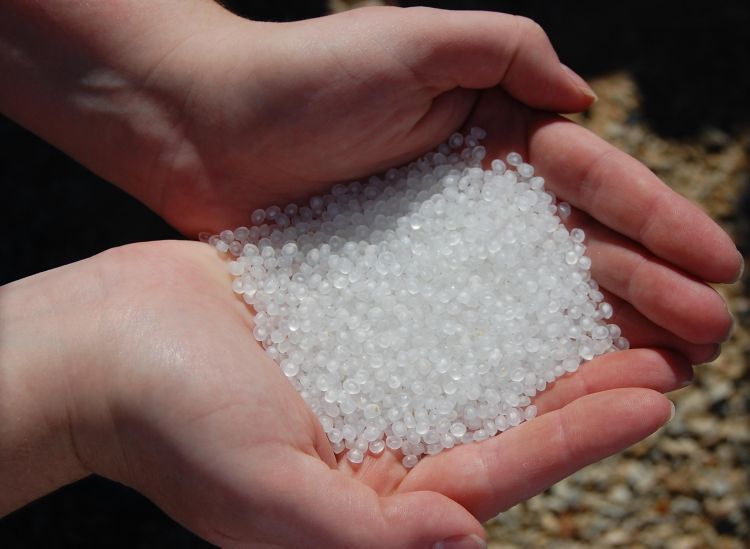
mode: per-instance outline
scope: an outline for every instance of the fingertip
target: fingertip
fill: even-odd
[[[724,336],[721,340],[721,344],[727,341],[731,338],[734,333],[736,326],[736,318],[733,313],[729,309],[727,305],[727,309],[730,319]]]
[[[694,375],[689,359],[681,353],[667,349],[657,348],[640,348],[607,355],[601,358],[611,356],[614,360],[621,354],[623,362],[615,361],[612,365],[617,367],[617,372],[623,372],[625,380],[633,383],[633,387],[647,388],[662,393],[669,392],[684,387],[692,382]]]
[[[650,351],[659,355],[670,368],[672,373],[673,378],[662,391],[660,387],[651,387],[662,392],[669,392],[686,386],[692,383],[694,378],[694,372],[691,364],[688,358],[683,354],[675,351],[664,349],[650,349]]]
[[[659,391],[646,388],[619,388],[589,395],[570,404],[561,410],[566,417],[569,425],[573,425],[578,438],[584,442],[588,452],[602,457],[621,450],[652,434],[666,422],[670,415],[669,400]],[[601,433],[608,432],[613,436],[602,438],[592,437],[590,433]],[[615,434],[611,430],[613,426],[618,430]]]
[[[468,539],[484,541],[486,534],[480,522],[462,506],[445,495],[429,491],[416,491],[392,495],[381,499],[381,506],[386,523],[398,532],[399,543],[383,546],[426,547],[433,547],[448,540],[464,540]]]
[[[459,12],[429,9],[411,13],[408,39],[400,42],[406,52],[405,62],[421,80],[446,91],[455,87],[471,89],[488,89],[500,86],[518,101],[530,107],[552,112],[572,113],[586,110],[598,98],[590,86],[578,75],[560,62],[553,46],[544,30],[538,23],[526,17],[483,11],[463,11]]]
[[[706,345],[705,347],[704,354],[701,355],[701,359],[699,363],[707,364],[712,362],[716,360],[720,356],[722,349],[722,345],[717,343],[718,344]]]
[[[745,260],[732,239],[708,214],[701,210],[704,219],[695,218],[696,226],[704,225],[703,234],[696,235],[699,239],[695,241],[697,245],[695,251],[699,254],[694,258],[695,268],[689,270],[709,282],[720,284],[733,284],[741,279],[744,272]]]
[[[587,82],[578,74],[565,64],[560,63],[561,67],[566,74],[571,83],[584,97],[587,102],[587,107],[589,106],[598,100],[598,96]]]
[[[653,416],[655,421],[652,430],[654,431],[659,427],[669,422],[673,416],[674,412],[674,405],[672,401],[661,393],[657,391],[645,388],[644,393],[641,397],[644,410],[652,410]]]

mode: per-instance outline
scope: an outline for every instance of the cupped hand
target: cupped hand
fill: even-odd
[[[141,85],[158,91],[173,113],[153,120],[162,138],[142,155],[139,164],[145,168],[140,189],[125,185],[176,227],[189,235],[247,224],[252,209],[306,198],[329,187],[335,182],[367,176],[413,158],[435,147],[464,123],[476,105],[480,89],[500,86],[523,105],[555,112],[583,111],[595,98],[585,82],[561,64],[541,27],[525,18],[490,12],[454,12],[434,9],[381,7],[361,9],[321,18],[290,23],[259,23],[238,18],[227,13],[172,45]]]
[[[88,469],[138,489],[178,521],[208,540],[223,546],[262,544],[296,547],[427,547],[446,539],[471,545],[484,535],[480,522],[540,491],[578,469],[633,444],[661,426],[670,417],[670,403],[659,394],[682,386],[693,377],[685,349],[669,351],[678,337],[661,328],[652,332],[652,322],[624,307],[623,319],[632,313],[629,336],[638,344],[662,349],[641,348],[600,357],[558,381],[537,398],[540,417],[488,440],[459,447],[422,460],[411,471],[403,468],[398,455],[387,452],[356,467],[334,455],[318,421],[280,371],[252,338],[252,311],[232,292],[226,262],[207,245],[185,242],[163,242],[126,246],[88,260],[101,298],[94,342],[79,362],[89,365],[77,377],[81,389],[72,403],[70,416],[78,455]],[[724,329],[679,310],[674,321],[703,324],[705,329]],[[687,284],[680,274],[674,274],[676,284]],[[702,303],[704,314],[713,304]]]

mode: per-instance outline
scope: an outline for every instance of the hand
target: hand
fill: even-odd
[[[66,277],[64,292],[79,296],[94,289],[96,306],[86,309],[94,323],[67,373],[67,386],[72,388],[67,407],[75,449],[83,468],[127,484],[143,493],[178,521],[211,542],[226,546],[260,543],[299,547],[428,547],[439,540],[483,533],[480,522],[532,495],[587,464],[625,448],[654,431],[670,417],[670,403],[658,393],[675,389],[692,379],[688,360],[676,352],[640,349],[603,356],[557,382],[536,400],[542,416],[482,443],[466,445],[423,460],[412,470],[403,469],[397,456],[387,452],[353,469],[345,459],[336,460],[317,420],[277,367],[251,337],[252,314],[231,290],[225,262],[208,246],[183,241],[128,245],[64,269],[78,269],[75,277]]]
[[[636,349],[602,357],[584,365],[578,373],[561,379],[536,399],[541,417],[482,443],[459,447],[435,457],[424,458],[415,468],[407,472],[392,453],[367,460],[357,468],[332,456],[319,427],[294,393],[285,388],[282,376],[252,342],[236,347],[237,358],[221,361],[226,364],[247,360],[237,371],[246,371],[248,378],[231,383],[231,388],[196,386],[214,396],[244,385],[257,387],[258,395],[238,389],[237,404],[224,413],[223,406],[193,392],[184,404],[168,403],[169,409],[204,402],[221,410],[198,414],[206,419],[205,429],[168,428],[145,441],[123,443],[125,447],[158,447],[153,441],[166,438],[168,432],[190,432],[192,441],[183,448],[212,448],[210,460],[221,460],[222,465],[197,467],[178,452],[164,452],[171,457],[163,464],[146,461],[156,472],[172,463],[186,464],[178,478],[200,478],[200,486],[236,486],[229,499],[234,515],[213,501],[195,500],[198,509],[217,509],[215,516],[200,515],[210,526],[199,527],[184,503],[194,497],[172,487],[135,485],[146,494],[163,494],[155,500],[174,516],[211,540],[227,544],[232,540],[265,540],[291,545],[427,546],[439,537],[481,533],[479,522],[529,497],[576,470],[620,450],[653,432],[669,418],[670,404],[657,393],[677,389],[692,380],[691,364],[711,359],[732,323],[718,294],[699,279],[732,280],[739,269],[732,243],[702,212],[671,191],[642,166],[568,121],[526,109],[499,92],[486,92],[469,124],[490,128],[491,135],[528,135],[528,140],[490,138],[487,145],[492,156],[518,150],[534,161],[541,173],[550,172],[549,187],[578,208],[571,222],[586,229],[595,272],[617,312],[614,320],[622,326]],[[284,395],[283,402],[262,400],[265,411],[280,405],[277,419],[270,413],[265,421],[281,421],[302,437],[269,454],[250,459],[257,476],[246,470],[245,455],[230,458],[235,452],[215,450],[224,446],[223,440],[240,440],[242,449],[254,447],[252,432],[239,417],[254,416],[254,401],[273,392]],[[258,499],[270,509],[283,509],[283,516],[263,515],[262,526],[251,526],[244,517],[253,515]],[[138,410],[154,409],[152,424],[162,415],[163,397],[147,405],[139,401]],[[274,494],[294,493],[297,504],[274,502]],[[171,394],[180,401],[188,391],[176,390],[178,380],[170,380]],[[262,374],[278,380],[271,390],[260,381]],[[176,289],[181,296],[196,295],[198,289]],[[267,490],[257,489],[257,477],[267,479]],[[249,325],[235,334],[248,340]],[[206,434],[219,431],[223,436],[205,441]],[[286,522],[302,525],[293,531],[281,526]],[[251,355],[263,369],[251,368]],[[506,134],[491,128],[514,128]],[[267,472],[284,469],[279,478]],[[212,327],[225,325],[205,318]],[[128,264],[156,263],[143,259]],[[191,316],[185,309],[179,322]]]
[[[0,69],[14,78],[15,87],[0,89],[0,109],[100,174],[127,190],[188,235],[245,224],[252,209],[300,199],[329,187],[333,182],[366,176],[410,159],[435,147],[464,123],[476,104],[480,89],[500,86],[518,101],[533,108],[559,112],[583,111],[595,98],[585,82],[561,64],[542,29],[528,19],[489,12],[454,12],[422,8],[370,8],[289,24],[248,22],[208,0],[162,0],[144,5],[136,0],[124,0],[104,10],[84,3],[71,10],[55,0],[36,7],[20,1],[0,8],[0,36],[17,55],[0,57]]]
[[[254,208],[287,203],[329,188],[332,182],[366,176],[407,161],[431,149],[462,125],[475,106],[481,89],[500,85],[519,101],[534,108],[566,112],[584,110],[595,98],[589,87],[561,64],[542,29],[528,19],[489,12],[453,12],[431,9],[374,8],[357,10],[322,18],[286,24],[272,24],[231,20],[232,38],[211,47],[186,47],[174,57],[189,56],[200,75],[188,88],[174,86],[172,104],[185,105],[180,114],[181,122],[149,174],[162,190],[157,210],[170,222],[187,233],[247,224],[247,216]],[[179,78],[163,78],[177,84]]]

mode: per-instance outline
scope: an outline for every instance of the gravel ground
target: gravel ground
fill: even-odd
[[[750,5],[740,1],[713,3],[630,2],[614,4],[599,2],[556,3],[531,1],[432,2],[442,7],[495,9],[532,16],[543,25],[564,61],[591,80],[601,100],[575,120],[641,160],[678,191],[700,204],[731,233],[747,261],[750,250],[750,177],[747,172],[750,149],[750,73],[746,69],[750,53]],[[750,421],[750,294],[748,273],[740,284],[717,288],[728,300],[738,326],[719,359],[696,369],[696,383],[671,395],[677,406],[676,418],[657,434],[621,454],[591,466],[536,497],[487,522],[491,548],[561,547],[606,547],[735,548],[750,546]],[[4,282],[91,255],[108,247],[134,241],[175,237],[175,233],[151,213],[18,127],[0,119],[0,142],[6,155],[0,166],[0,180],[8,197],[0,205],[0,227],[9,237],[0,242],[0,281]],[[66,488],[0,520],[0,547],[205,547],[132,490],[93,477]],[[224,3],[248,16],[272,21],[318,16],[326,10],[325,2],[229,2]],[[330,8],[343,9],[356,1],[330,0]]]

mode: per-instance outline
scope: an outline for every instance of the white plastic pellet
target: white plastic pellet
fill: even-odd
[[[491,170],[481,168],[487,151],[479,143],[487,133],[473,127],[469,135],[454,134],[437,151],[409,164],[363,182],[335,185],[329,195],[312,197],[306,205],[271,206],[251,212],[251,225],[203,239],[229,257],[233,288],[256,313],[253,335],[320,419],[334,450],[355,465],[386,450],[401,452],[403,466],[413,468],[423,454],[433,455],[457,445],[482,441],[537,416],[531,399],[560,376],[577,371],[583,361],[630,346],[617,326],[606,322],[614,313],[590,275],[591,259],[585,255],[585,233],[576,227],[569,232],[560,221],[570,216],[570,206],[544,190],[544,179],[516,152],[490,162]]]

